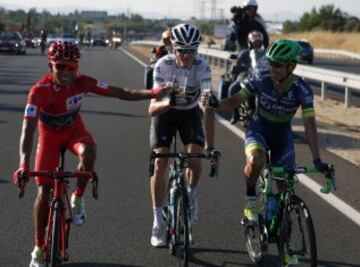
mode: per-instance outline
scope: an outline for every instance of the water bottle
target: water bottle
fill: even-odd
[[[171,226],[174,227],[174,223],[172,219],[174,214],[174,206],[175,202],[174,204],[175,194],[175,188],[174,186],[170,188],[169,201],[168,209],[170,216]]]
[[[270,194],[267,198],[265,206],[265,217],[266,221],[271,222],[276,212],[277,206],[277,201],[275,197],[271,195]]]

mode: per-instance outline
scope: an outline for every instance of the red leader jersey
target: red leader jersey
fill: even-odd
[[[24,119],[40,119],[40,121],[51,128],[62,128],[70,125],[78,115],[78,113],[84,100],[85,95],[89,92],[96,94],[105,96],[110,94],[111,90],[106,82],[103,82],[82,74],[77,74],[77,76],[70,87],[60,87],[54,82],[50,73],[37,82],[31,89],[28,96]]]

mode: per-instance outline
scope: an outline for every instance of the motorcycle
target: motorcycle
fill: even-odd
[[[218,98],[221,100],[230,97],[237,92],[229,91],[230,87],[235,81],[239,83],[249,78],[253,73],[262,69],[267,68],[267,60],[265,56],[265,50],[261,49],[255,49],[253,50],[245,51],[246,54],[248,52],[247,62],[239,64],[233,64],[233,65],[230,71],[222,75],[218,87]],[[233,124],[239,120],[244,128],[247,128],[249,124],[256,107],[256,96],[249,97],[239,108],[237,113],[235,109],[235,118],[233,118]],[[230,59],[234,61],[238,59],[238,54],[231,54]]]

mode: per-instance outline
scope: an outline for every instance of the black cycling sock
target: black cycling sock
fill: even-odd
[[[255,187],[256,187],[254,183],[246,183],[247,188],[246,193],[247,196],[256,196],[256,192]]]

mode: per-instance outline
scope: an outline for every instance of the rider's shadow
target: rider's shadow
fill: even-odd
[[[190,256],[189,260],[191,264],[196,264],[196,266],[217,267],[237,266],[246,267],[252,267],[256,265],[247,262],[251,261],[249,259],[246,263],[240,259],[248,259],[248,253],[246,251],[236,250],[213,249],[205,248],[200,248],[192,247],[190,250]],[[229,258],[229,260],[224,260],[221,264],[217,264],[205,261],[196,256],[202,253],[209,253],[213,254],[220,253],[224,254],[224,258]],[[259,266],[265,266],[272,267],[277,266],[278,258],[277,256],[267,255],[263,264]],[[230,260],[230,258],[234,259],[235,257],[239,257],[239,260]]]
[[[246,251],[234,250],[214,249],[200,248],[192,247],[190,250],[190,259],[189,257],[190,264],[196,264],[197,266],[216,267],[228,267],[232,266],[251,267],[257,266],[270,267],[275,267],[280,266],[279,261],[279,256],[270,254],[266,255],[264,262],[260,265],[256,265],[251,263],[247,263],[240,260],[225,260],[220,264],[216,264],[199,259],[196,255],[203,253],[212,253],[210,254],[220,253],[224,254],[224,258],[230,258],[239,257],[248,259],[248,254]],[[322,260],[318,259],[318,267],[360,267],[360,264],[357,264],[338,262]],[[300,260],[300,267],[302,262],[304,265],[308,262]]]
[[[84,262],[82,263],[75,263],[63,264],[60,266],[73,267],[142,267],[144,266],[134,265],[116,264],[103,263],[91,262]]]

